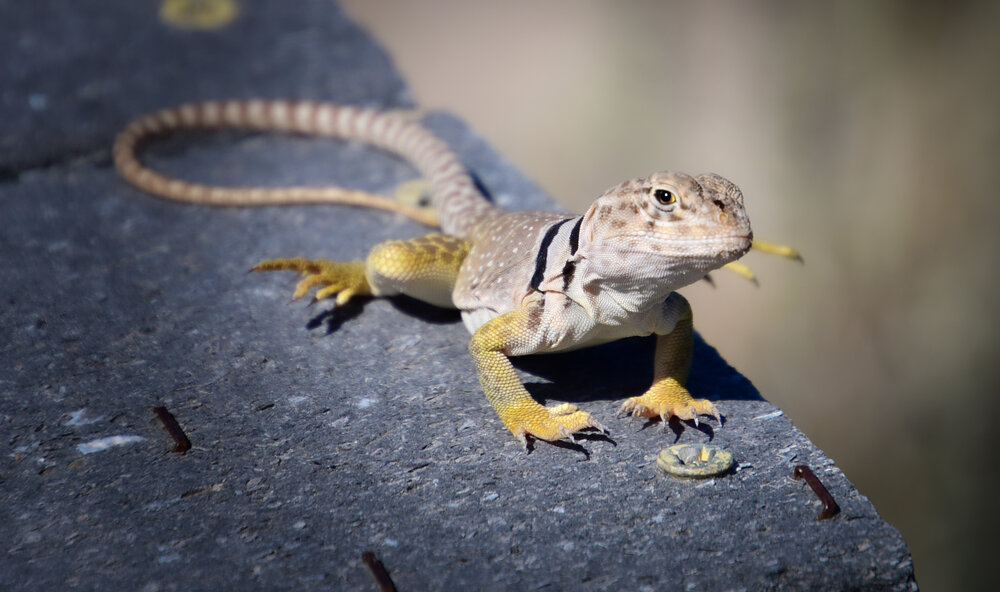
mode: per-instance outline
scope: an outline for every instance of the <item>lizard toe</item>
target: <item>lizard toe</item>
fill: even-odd
[[[303,276],[293,291],[292,300],[298,300],[315,288],[317,289],[312,302],[334,297],[337,305],[343,305],[357,295],[371,295],[371,289],[366,276],[365,263],[361,261],[342,262],[319,259],[312,260],[299,257],[292,258],[265,260],[254,266],[251,270],[255,272],[272,271],[297,271]]]
[[[637,417],[653,418],[658,417],[665,422],[675,417],[683,421],[692,421],[697,427],[699,423],[699,416],[708,416],[720,421],[720,415],[713,402],[703,399],[693,399],[686,390],[672,390],[667,393],[652,389],[642,396],[630,398],[623,403],[619,415],[631,415]]]
[[[584,430],[593,428],[605,431],[605,427],[598,422],[587,412],[579,410],[572,404],[563,404],[552,407],[547,407],[535,403],[501,413],[501,418],[510,431],[519,439],[528,435],[535,438],[552,442],[563,439],[575,440],[575,434]]]

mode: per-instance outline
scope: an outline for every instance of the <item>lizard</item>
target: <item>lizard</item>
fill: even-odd
[[[712,401],[694,398],[685,387],[693,356],[693,317],[690,304],[677,290],[726,265],[745,276],[751,272],[736,261],[752,247],[798,259],[791,248],[755,242],[739,187],[716,173],[694,175],[668,171],[622,182],[601,194],[582,216],[533,211],[511,212],[495,207],[481,192],[458,156],[411,113],[305,101],[233,100],[187,104],[150,113],[131,122],[117,135],[111,153],[120,176],[140,189],[160,197],[199,204],[240,206],[299,203],[343,203],[396,211],[431,225],[437,223],[442,231],[406,240],[387,240],[372,247],[364,260],[340,261],[294,257],[260,261],[250,271],[295,271],[302,277],[292,293],[295,300],[315,289],[314,301],[332,298],[338,307],[356,298],[404,294],[436,306],[457,308],[471,336],[469,347],[483,392],[506,428],[527,448],[531,440],[575,440],[580,432],[608,430],[591,414],[568,402],[545,407],[533,399],[515,373],[510,357],[567,351],[633,336],[656,335],[653,382],[643,394],[625,399],[619,413],[667,421],[674,417],[697,424],[699,416],[722,417]],[[159,135],[197,128],[225,128],[310,134],[365,142],[404,158],[427,180],[434,214],[389,198],[333,187],[246,188],[209,186],[166,177],[144,166],[136,156],[141,144]]]

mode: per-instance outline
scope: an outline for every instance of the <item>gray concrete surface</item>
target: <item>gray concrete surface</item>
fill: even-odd
[[[914,589],[913,568],[905,542],[837,467],[708,345],[698,341],[691,389],[716,401],[728,420],[723,427],[668,430],[614,415],[621,397],[639,391],[650,377],[651,343],[638,339],[567,355],[521,359],[520,368],[538,399],[575,401],[609,425],[612,437],[585,439],[577,449],[538,443],[529,455],[509,436],[481,395],[457,315],[403,301],[373,301],[340,315],[288,302],[293,281],[285,275],[246,275],[248,267],[261,258],[297,255],[355,258],[380,239],[418,235],[423,228],[386,213],[334,207],[215,209],[161,202],[124,185],[110,167],[108,149],[116,128],[143,111],[194,99],[283,96],[391,106],[408,105],[405,87],[380,49],[325,0],[299,0],[294,4],[249,2],[232,26],[212,32],[179,31],[157,21],[155,2],[3,2],[1,87],[0,364],[0,589],[259,590],[376,590],[360,554],[375,551],[401,590],[615,590]],[[145,153],[155,167],[190,179],[235,183],[339,182],[384,193],[414,174],[406,165],[365,147],[298,138],[222,134],[165,141]],[[497,202],[509,207],[554,207],[544,195],[452,116],[436,113],[429,123],[456,148]],[[716,443],[734,452],[738,465],[734,473],[708,481],[680,481],[655,471],[656,452],[675,441]],[[843,508],[833,520],[817,522],[818,498],[790,473],[795,464],[810,464]],[[151,408],[170,408],[194,446],[178,455]],[[92,452],[94,442],[118,443]]]

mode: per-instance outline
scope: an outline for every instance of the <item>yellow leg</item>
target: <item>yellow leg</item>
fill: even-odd
[[[527,447],[527,436],[549,441],[572,437],[574,433],[589,428],[606,429],[586,412],[578,410],[576,406],[569,403],[546,407],[536,402],[527,391],[516,374],[508,357],[508,352],[516,351],[526,343],[537,328],[530,309],[521,309],[497,317],[486,323],[475,332],[470,343],[470,352],[474,358],[483,391],[504,424],[519,441]]]
[[[461,264],[469,252],[470,242],[459,238],[442,234],[431,234],[403,241],[399,240],[386,241],[377,245],[370,251],[366,261],[366,274],[375,295],[391,295],[401,293],[438,306],[453,307],[451,296]]]
[[[250,271],[298,271],[303,277],[293,293],[293,299],[299,299],[314,288],[318,288],[313,300],[319,300],[336,296],[336,303],[341,306],[356,296],[386,296],[402,293],[439,306],[452,306],[451,295],[460,265],[468,253],[469,242],[442,234],[433,234],[404,241],[396,240],[383,242],[373,247],[365,261],[338,262],[321,259],[285,258],[262,261]]]
[[[802,255],[796,250],[788,246],[778,244],[765,241],[753,240],[751,248],[760,252],[779,256],[799,261],[801,263],[804,261]]]
[[[660,417],[664,422],[675,416],[682,420],[693,420],[697,425],[698,415],[708,415],[719,419],[719,412],[710,401],[702,399],[694,399],[684,386],[689,375],[693,354],[693,318],[690,307],[686,300],[678,295],[674,295],[680,308],[680,317],[671,332],[657,337],[655,356],[654,380],[652,385],[643,395],[626,399],[621,408],[621,413],[645,417]]]
[[[754,240],[751,248],[760,252],[790,259],[803,263],[804,261],[802,255],[796,250],[790,247],[764,241]],[[746,265],[739,261],[735,261],[724,265],[722,269],[732,272],[757,285],[758,280],[754,272]]]
[[[733,261],[724,265],[722,268],[735,274],[751,282],[756,285],[759,283],[754,272],[747,266],[741,262],[737,261]]]

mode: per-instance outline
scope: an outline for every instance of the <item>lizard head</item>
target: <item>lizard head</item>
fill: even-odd
[[[673,172],[659,172],[646,178],[630,180],[610,189],[597,199],[585,215],[582,232],[592,252],[603,252],[614,260],[605,260],[606,264],[631,266],[650,279],[661,278],[675,289],[701,278],[704,274],[744,255],[752,244],[752,231],[743,204],[742,192],[735,184],[716,174],[689,175]]]

